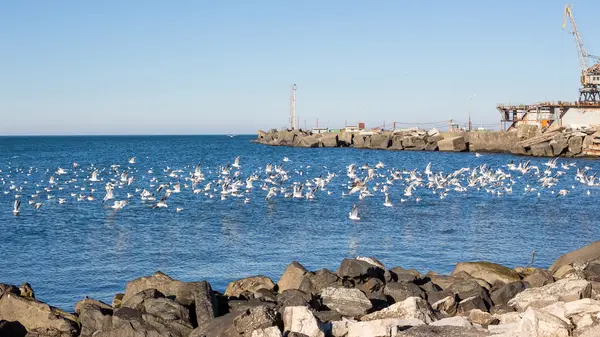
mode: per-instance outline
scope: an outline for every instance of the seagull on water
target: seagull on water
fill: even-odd
[[[350,213],[349,214],[349,219],[354,220],[360,220],[359,216],[358,215],[358,210],[356,205],[354,204],[352,209]]]
[[[21,201],[19,200],[15,200],[14,204],[13,211],[12,211],[14,215],[19,215],[20,213],[20,209]]]
[[[385,201],[383,205],[387,207],[392,207],[393,205],[390,200],[389,194],[387,192],[385,195]]]

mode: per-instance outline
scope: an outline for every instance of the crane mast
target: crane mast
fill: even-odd
[[[597,87],[600,83],[600,63],[596,63],[590,68],[588,62],[588,58],[592,58],[599,62],[600,62],[600,58],[587,53],[585,46],[575,22],[572,12],[570,3],[564,7],[564,14],[563,29],[566,29],[567,19],[571,26],[571,34],[574,36],[578,53],[581,71],[581,76],[580,78],[582,86],[580,89],[580,97],[579,101],[582,103],[600,103],[600,92]]]

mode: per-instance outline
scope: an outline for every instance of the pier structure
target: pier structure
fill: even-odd
[[[571,126],[575,127],[587,125],[600,125],[600,103],[570,102],[545,102],[527,105],[498,105],[497,108],[501,116],[502,129],[506,131],[510,131],[515,129],[524,124],[539,126],[544,129],[553,125],[564,126]]]

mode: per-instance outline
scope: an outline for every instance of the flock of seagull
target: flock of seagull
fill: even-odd
[[[215,169],[203,169],[200,164],[174,168],[169,167],[138,170],[136,158],[132,157],[123,165],[115,164],[108,167],[84,166],[74,162],[71,168],[42,169],[33,167],[23,168],[9,166],[0,172],[0,188],[4,187],[3,193],[14,200],[12,212],[16,217],[21,214],[26,203],[34,210],[41,210],[46,203],[100,202],[103,207],[116,211],[126,208],[132,201],[139,200],[140,205],[154,209],[164,209],[169,207],[170,198],[173,194],[190,193],[198,197],[219,200],[238,198],[248,205],[258,197],[271,204],[282,198],[291,199],[314,200],[324,193],[331,195],[335,193],[344,198],[362,199],[369,198],[381,198],[383,207],[395,207],[390,195],[394,192],[400,195],[399,202],[420,202],[427,192],[442,200],[452,193],[464,193],[475,190],[484,192],[497,197],[513,193],[513,188],[521,184],[523,194],[537,193],[538,200],[545,189],[557,197],[564,197],[574,190],[576,183],[583,185],[589,197],[591,188],[600,186],[600,181],[590,167],[577,167],[576,163],[554,158],[537,166],[528,161],[511,162],[495,169],[484,163],[472,168],[466,167],[447,173],[433,170],[431,162],[422,170],[389,168],[383,163],[357,165],[352,164],[339,171],[311,176],[310,165],[295,167],[287,157],[277,164],[269,163],[259,168],[244,173],[239,156],[231,162]],[[566,188],[558,188],[559,178],[573,176],[572,185]],[[360,220],[358,208],[355,202],[347,218],[356,221]],[[338,189],[330,188],[333,181],[339,181]],[[176,205],[175,212],[184,212],[182,205]],[[33,176],[41,173],[41,179],[34,180]]]

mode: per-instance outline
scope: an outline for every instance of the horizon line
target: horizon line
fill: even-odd
[[[101,137],[123,137],[146,136],[235,136],[252,136],[256,134],[248,133],[238,133],[240,134],[232,133],[201,133],[197,134],[193,133],[166,134],[165,134],[159,134],[0,134],[0,137],[62,137],[90,137],[94,136]]]

